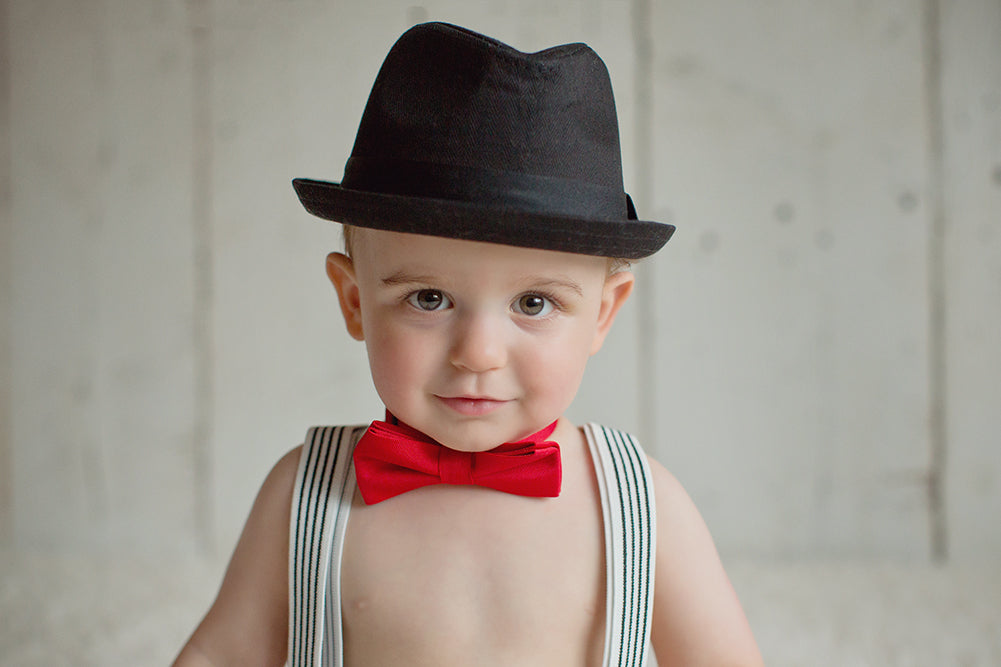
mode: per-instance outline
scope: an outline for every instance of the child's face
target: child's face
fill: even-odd
[[[358,228],[353,241],[353,260],[335,252],[328,259],[328,274],[336,286],[349,333],[366,343],[374,384],[387,409],[404,422],[454,450],[481,451],[525,437],[560,417],[574,398],[590,355],[599,349],[615,315],[631,291],[634,276],[626,271],[609,275],[605,258]]]

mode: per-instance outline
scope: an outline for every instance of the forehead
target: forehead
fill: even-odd
[[[530,273],[571,273],[585,276],[594,273],[604,276],[607,258],[531,248],[526,248],[497,244],[362,228],[354,228],[352,238],[352,253],[357,270],[419,269],[436,273],[481,273],[492,272],[517,274]]]

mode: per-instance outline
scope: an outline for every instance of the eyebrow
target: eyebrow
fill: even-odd
[[[577,282],[567,277],[537,276],[529,276],[520,281],[526,285],[529,291],[533,288],[562,288],[571,291],[580,297],[584,295],[583,287]],[[411,274],[404,271],[398,271],[380,280],[384,286],[413,285],[417,284],[428,285],[434,285],[441,282],[441,277],[433,274]]]
[[[583,287],[577,282],[571,279],[562,277],[538,277],[528,277],[525,282],[533,287],[565,288],[575,293],[579,296],[583,297]]]
[[[434,284],[440,281],[440,277],[429,274],[409,274],[403,271],[399,271],[381,279],[381,283],[386,286],[391,286],[413,284]]]

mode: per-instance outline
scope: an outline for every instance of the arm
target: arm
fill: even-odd
[[[259,492],[227,569],[217,598],[175,661],[173,667],[197,667],[233,665],[283,665],[286,659],[288,626],[288,536],[292,494],[301,448],[296,448],[280,459],[266,478]]]
[[[724,570],[707,527],[690,498],[680,484],[663,466],[651,459],[650,463],[655,485],[657,516],[657,555],[651,640],[659,665],[762,665],[762,659],[740,603]]]

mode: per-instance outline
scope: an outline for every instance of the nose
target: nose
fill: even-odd
[[[507,361],[507,348],[503,323],[484,314],[468,313],[462,317],[456,329],[450,353],[450,360],[453,366],[470,372],[481,373],[503,367]]]

